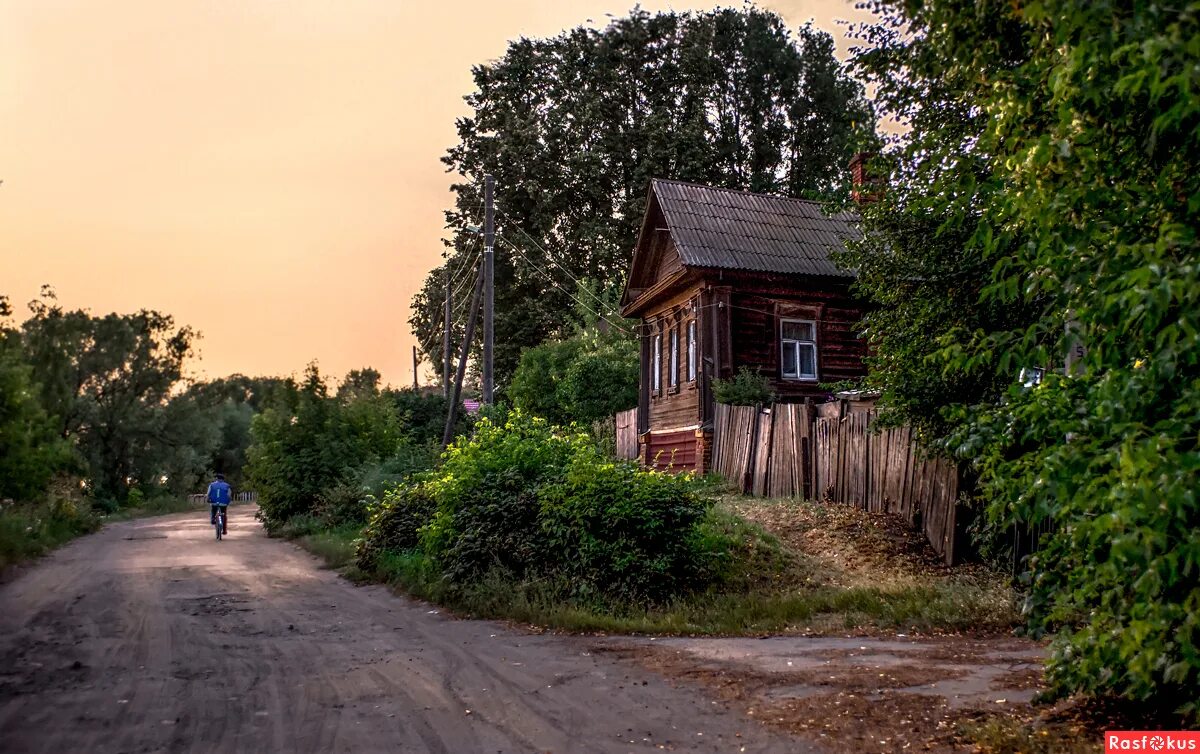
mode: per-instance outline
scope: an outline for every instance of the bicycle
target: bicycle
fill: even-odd
[[[216,540],[221,542],[226,526],[226,510],[225,506],[217,506],[217,512],[214,518],[214,523],[216,531]]]

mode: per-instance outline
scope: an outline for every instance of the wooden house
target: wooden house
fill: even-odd
[[[638,418],[640,454],[645,462],[706,472],[711,460],[711,435],[714,412],[713,380],[730,378],[745,365],[768,377],[781,402],[824,400],[828,392],[820,385],[863,376],[866,345],[854,332],[864,307],[849,293],[853,275],[832,263],[830,253],[859,232],[852,213],[828,214],[818,202],[655,179],[650,188],[647,207],[622,299],[622,315],[641,320],[641,373]]]

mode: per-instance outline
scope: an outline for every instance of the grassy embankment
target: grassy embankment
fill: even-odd
[[[290,522],[280,531],[354,580],[384,582],[409,595],[442,605],[466,616],[505,619],[559,630],[660,634],[713,635],[895,631],[929,634],[952,632],[994,633],[1010,631],[1018,619],[1014,595],[1005,578],[977,565],[943,568],[921,538],[898,522],[879,519],[841,505],[785,500],[765,500],[726,495],[715,505],[709,524],[739,542],[730,562],[728,578],[717,587],[651,607],[580,601],[566,597],[550,584],[487,580],[466,588],[450,589],[430,562],[420,553],[386,554],[375,574],[365,574],[355,566],[356,527],[323,530],[315,520],[304,518]]]

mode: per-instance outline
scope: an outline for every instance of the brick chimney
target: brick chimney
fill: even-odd
[[[873,152],[859,152],[854,155],[848,164],[851,174],[851,194],[853,199],[860,204],[878,200],[882,191],[882,182],[879,177],[870,175],[868,171],[868,165],[870,160],[876,156]]]

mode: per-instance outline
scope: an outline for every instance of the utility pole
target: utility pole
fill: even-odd
[[[453,435],[453,430],[456,423],[458,405],[469,351],[479,313],[480,299],[484,276],[479,268],[470,307],[470,313],[466,326],[460,353],[459,361],[451,395],[447,401],[447,420],[445,425],[442,445],[443,449],[449,445]]]
[[[492,404],[494,395],[493,353],[494,341],[494,206],[493,202],[494,184],[494,177],[489,174],[484,177],[485,227],[483,263],[484,293],[484,328],[482,390],[482,402],[486,405]]]
[[[413,387],[415,392],[419,388],[418,377],[418,360],[417,345],[412,345],[413,365]]]
[[[446,269],[444,312],[443,357],[443,391],[446,398],[450,397],[451,344],[451,326],[452,298],[450,266],[447,262]]]

